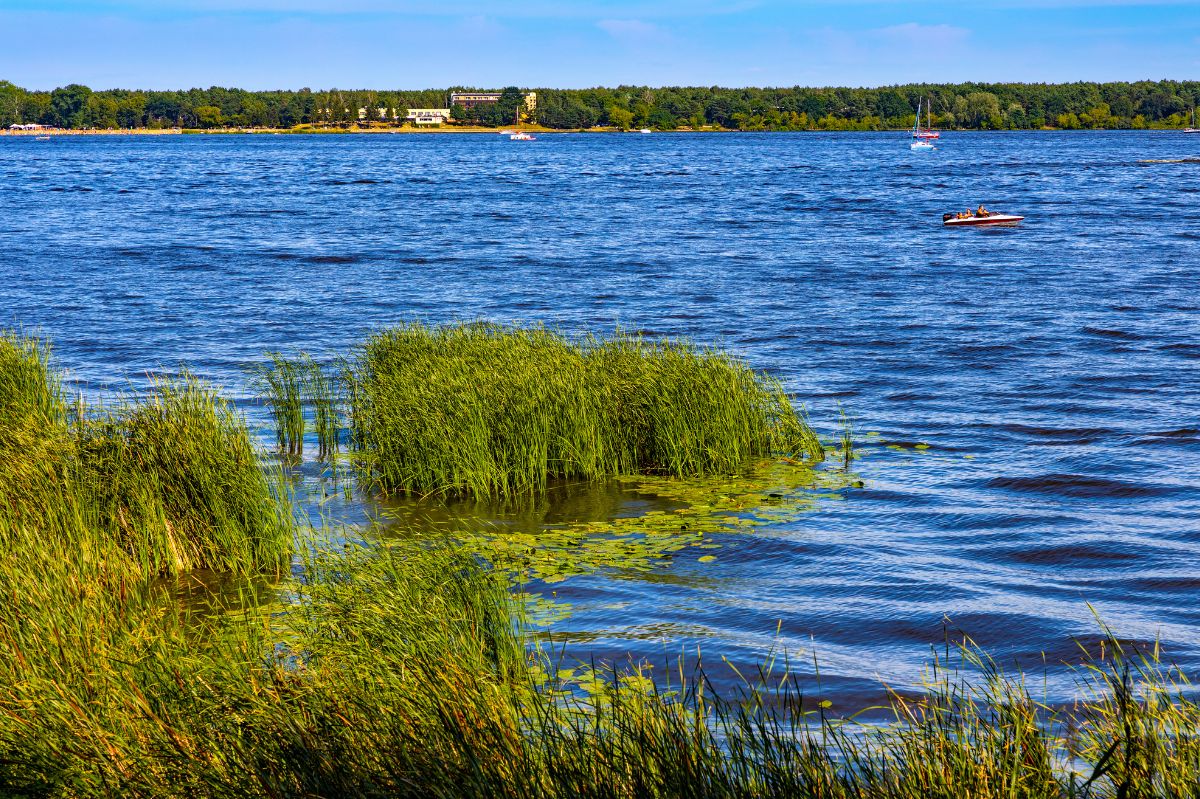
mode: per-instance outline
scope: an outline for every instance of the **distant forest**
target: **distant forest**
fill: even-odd
[[[569,129],[603,126],[616,128],[772,130],[880,130],[912,127],[918,100],[932,102],[933,126],[950,129],[1008,129],[1169,128],[1186,126],[1200,100],[1200,81],[1162,81],[1050,84],[998,83],[907,85],[869,89],[819,88],[620,87],[573,90],[535,88],[538,105],[529,120],[550,128]],[[92,90],[77,83],[51,91],[29,91],[0,80],[0,125],[38,123],[67,128],[187,128],[333,126],[400,124],[409,108],[446,108],[450,89],[418,91],[311,90],[255,92],[217,87],[179,91]],[[454,109],[453,123],[493,125],[512,124],[508,108]],[[505,99],[518,97],[517,91],[510,86]]]

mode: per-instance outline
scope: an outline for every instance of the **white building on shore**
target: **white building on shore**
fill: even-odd
[[[444,109],[408,109],[405,120],[417,126],[439,125],[448,123],[452,114],[449,108]]]

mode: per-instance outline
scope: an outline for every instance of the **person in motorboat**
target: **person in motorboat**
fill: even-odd
[[[975,217],[988,217],[989,213],[981,203],[975,213]]]

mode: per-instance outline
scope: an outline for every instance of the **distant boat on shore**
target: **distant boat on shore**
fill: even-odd
[[[1191,125],[1183,130],[1184,133],[1200,133],[1200,128],[1196,128],[1196,123],[1195,108],[1193,107],[1191,114]]]
[[[512,141],[535,141],[536,137],[530,133],[520,130],[520,105],[518,104],[515,114],[514,124],[516,129],[510,133],[509,138]]]

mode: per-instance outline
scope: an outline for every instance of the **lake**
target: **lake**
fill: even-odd
[[[246,396],[245,368],[269,349],[339,355],[371,330],[406,320],[544,322],[568,331],[627,329],[721,345],[780,378],[824,435],[835,437],[845,411],[863,457],[852,466],[863,485],[838,491],[798,518],[725,537],[715,562],[680,561],[651,573],[572,578],[554,589],[575,611],[552,627],[573,656],[656,661],[701,647],[706,661],[752,663],[773,645],[786,648],[808,672],[815,651],[824,684],[855,706],[878,698],[878,682],[911,683],[948,630],[966,632],[1001,661],[1045,672],[1051,697],[1067,698],[1070,662],[1100,631],[1090,607],[1122,637],[1162,641],[1168,657],[1195,673],[1200,660],[1200,163],[1144,164],[1142,160],[1200,156],[1200,137],[1158,132],[947,133],[934,153],[910,153],[905,134],[559,134],[520,144],[497,135],[219,136],[0,138],[0,326],[39,332],[54,343],[57,362],[90,391],[144,387],[147,370],[189,368],[225,387],[257,426],[266,414]],[[627,512],[638,500],[604,487],[552,501],[532,522]],[[979,205],[1028,217],[1017,229],[943,230],[941,214]]]

